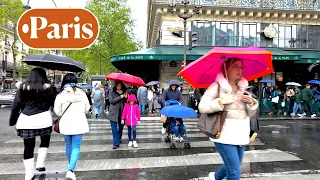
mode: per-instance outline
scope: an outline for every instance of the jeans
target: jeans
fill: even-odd
[[[68,160],[69,165],[68,170],[74,171],[76,166],[76,164],[79,158],[80,154],[80,150],[81,142],[83,135],[81,134],[79,135],[64,135],[64,139],[66,144],[66,153]]]
[[[286,101],[286,113],[288,114],[291,107],[291,101]]]
[[[141,113],[143,113],[145,110],[145,105],[139,103],[139,108]]]
[[[94,107],[95,111],[95,114],[98,114],[99,117],[101,114],[101,106],[98,107]]]
[[[300,102],[299,104],[295,102],[294,104],[293,111],[294,114],[297,114],[299,108],[300,111],[301,109],[302,111],[302,106]]]
[[[127,126],[128,128],[128,136],[129,142],[132,141],[136,141],[136,126]]]
[[[267,104],[268,99],[267,98],[263,98],[263,104],[265,113],[266,112],[270,112],[270,109]]]
[[[178,137],[180,135],[182,138],[184,136],[186,131],[186,127],[183,125],[174,125],[176,126],[171,126],[173,127],[172,131],[173,131],[176,137]]]
[[[320,106],[320,101],[318,100],[313,100],[312,103],[312,111],[314,112],[317,110],[315,109],[316,107],[317,104],[319,108],[320,107],[319,104]]]
[[[246,146],[229,145],[227,144],[215,143],[216,149],[219,153],[224,163],[215,174],[215,179],[217,180],[221,180],[226,177],[227,180],[240,180],[240,169],[242,160],[244,155],[245,147]]]
[[[113,145],[115,146],[119,146],[120,144],[120,139],[118,131],[118,123],[116,122],[110,121],[112,133],[113,139]]]

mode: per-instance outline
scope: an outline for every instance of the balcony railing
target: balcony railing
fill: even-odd
[[[316,11],[320,10],[320,0],[189,0],[189,5],[214,6],[229,7],[254,8],[273,9],[294,10],[312,10]],[[153,0],[153,4],[181,4],[182,0]]]

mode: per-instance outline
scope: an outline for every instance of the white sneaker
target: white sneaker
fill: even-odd
[[[161,133],[164,134],[165,134],[166,130],[166,128],[162,128]]]
[[[288,113],[284,112],[284,116],[288,115],[286,114]]]
[[[76,177],[74,173],[70,171],[68,171],[66,175],[66,180],[76,180]]]
[[[136,141],[133,141],[133,144],[134,148],[138,148],[138,145]]]
[[[178,137],[174,136],[173,139],[175,141],[179,141],[181,139]]]
[[[130,142],[129,140],[128,147],[132,147],[133,142],[131,140]]]
[[[303,117],[303,114],[296,114],[300,117]]]
[[[297,116],[294,114],[296,113],[294,113],[289,114],[293,117]]]
[[[210,172],[209,175],[209,180],[215,180],[215,172]]]
[[[182,142],[185,140],[183,139],[185,138],[181,137],[178,139]]]
[[[301,115],[306,116],[306,113],[304,113]]]
[[[315,118],[316,116],[316,114],[312,114],[311,117],[311,118]]]

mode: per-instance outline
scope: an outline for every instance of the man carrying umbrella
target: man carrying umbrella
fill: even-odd
[[[303,101],[302,104],[302,110],[303,108],[304,112],[306,112],[306,108],[310,113],[312,118],[316,117],[316,114],[313,113],[311,108],[310,105],[311,100],[314,99],[314,95],[311,89],[310,88],[310,84],[306,84],[306,87],[301,91],[302,101]],[[299,113],[298,116],[302,117],[301,113]]]
[[[182,97],[181,91],[180,91],[176,88],[180,85],[179,84],[176,80],[171,80],[167,83],[169,84],[169,88],[164,91],[162,95],[162,104],[164,105],[166,101],[171,100],[177,100],[181,105]],[[161,131],[163,135],[166,131],[166,128],[168,124],[167,123],[163,123],[163,127]]]

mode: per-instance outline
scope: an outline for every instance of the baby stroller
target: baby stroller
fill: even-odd
[[[166,130],[168,134],[165,140],[166,143],[170,143],[170,149],[176,149],[176,143],[184,143],[184,148],[186,149],[190,149],[190,143],[186,135],[186,128],[183,122],[182,118],[168,117],[166,119]],[[169,100],[165,102],[165,106],[169,106],[174,105],[180,106],[179,102],[175,100]],[[174,131],[177,131],[179,135],[179,136],[176,136]],[[180,135],[181,133],[182,135],[181,137]],[[176,130],[173,129],[176,128]]]

